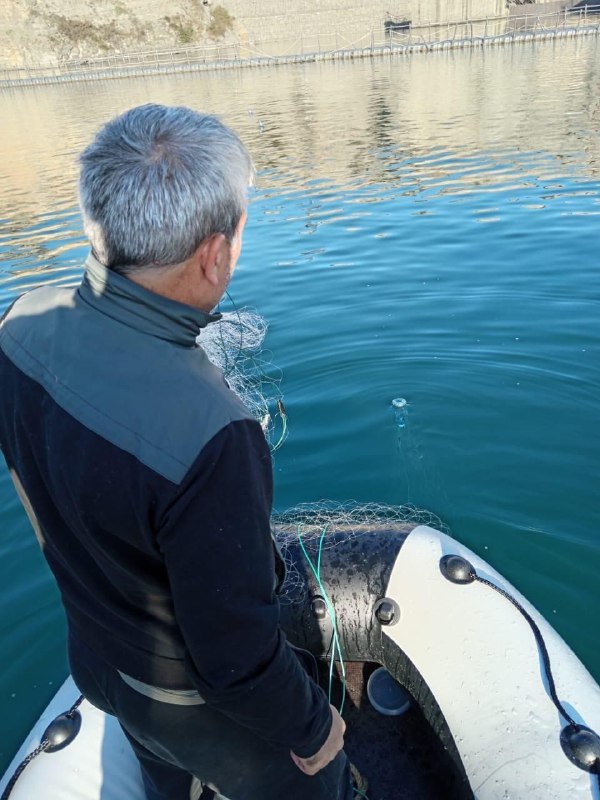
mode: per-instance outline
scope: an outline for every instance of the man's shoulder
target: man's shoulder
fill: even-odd
[[[62,311],[73,305],[74,288],[44,286],[33,289],[18,297],[6,311],[0,320],[0,348],[9,359],[23,372],[30,374],[33,364],[39,357],[44,348],[44,342],[52,338],[56,323],[56,317],[61,315]]]
[[[213,365],[200,347],[179,347],[157,338],[140,333],[86,308],[75,290],[44,287],[26,294],[16,302],[0,328],[0,347],[21,373],[36,383],[80,425],[136,458],[143,464],[174,483],[181,481],[204,447],[216,434],[233,422],[252,419],[251,414],[227,385],[222,372]]]
[[[2,318],[2,322],[9,321],[14,322],[21,319],[39,317],[56,309],[67,308],[73,304],[73,299],[76,289],[72,287],[42,286],[27,291],[15,300]]]

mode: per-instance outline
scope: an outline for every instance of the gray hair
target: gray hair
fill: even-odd
[[[253,177],[253,167],[249,153],[235,133],[214,117],[185,108],[149,104],[131,109],[105,124],[80,157],[81,168],[79,190],[85,231],[95,255],[105,266],[124,274],[149,266],[166,266],[181,263],[193,254],[202,241],[219,232],[231,240],[247,204],[247,191]]]

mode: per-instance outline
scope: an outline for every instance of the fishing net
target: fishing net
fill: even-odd
[[[204,327],[196,340],[211,361],[221,369],[231,389],[238,395],[250,412],[260,423],[273,451],[281,446],[287,434],[287,421],[280,388],[281,372],[273,365],[270,352],[262,348],[268,327],[266,320],[250,309],[236,309],[223,312],[221,319]]]
[[[284,585],[279,595],[283,602],[302,602],[306,591],[306,581],[297,568],[293,553],[294,546],[301,543],[311,560],[316,560],[320,551],[337,546],[342,535],[344,539],[372,535],[382,527],[403,529],[426,525],[449,534],[448,529],[435,514],[411,505],[396,506],[379,503],[360,504],[355,502],[339,503],[322,501],[314,504],[301,504],[284,512],[275,513],[272,518],[273,530],[285,562],[287,571]]]

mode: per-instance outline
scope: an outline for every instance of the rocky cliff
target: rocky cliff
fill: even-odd
[[[222,41],[232,36],[235,22],[224,6],[199,0],[0,0],[0,66],[48,65],[73,59],[106,55],[112,52],[125,52],[153,48],[171,48],[196,43]]]

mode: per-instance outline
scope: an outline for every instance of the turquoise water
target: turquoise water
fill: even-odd
[[[242,258],[231,289],[236,303],[256,308],[271,322],[267,345],[281,373],[291,435],[275,459],[277,508],[322,499],[412,503],[437,513],[459,538],[501,570],[546,616],[599,680],[598,616],[600,605],[599,419],[600,355],[599,191],[600,43],[590,40],[515,46],[491,51],[424,54],[401,60],[312,65],[34,89],[0,93],[0,310],[28,286],[77,281],[86,251],[76,210],[76,155],[102,121],[130,105],[150,101],[186,104],[220,114],[249,144],[258,168]],[[2,652],[0,765],[2,769],[65,674],[63,619],[57,594],[3,466],[0,470],[0,647]],[[406,427],[398,429],[391,406],[394,397],[407,398]]]

